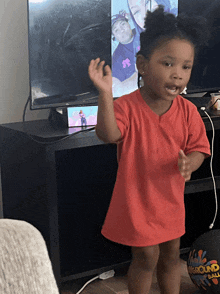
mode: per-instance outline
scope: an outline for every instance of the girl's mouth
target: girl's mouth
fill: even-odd
[[[179,87],[173,86],[166,86],[166,90],[169,94],[173,95],[178,93]]]

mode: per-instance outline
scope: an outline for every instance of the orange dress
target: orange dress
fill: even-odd
[[[101,233],[109,240],[122,244],[130,246],[149,246],[162,243],[167,241],[181,237],[185,232],[185,215],[184,196],[185,180],[181,175],[178,168],[178,154],[181,148],[186,154],[196,151],[210,155],[210,147],[204,124],[200,115],[197,110],[196,106],[181,96],[177,96],[174,100],[170,109],[164,114],[160,116],[153,112],[143,99],[140,93],[140,89],[128,95],[123,96],[114,101],[114,107],[117,124],[121,132],[122,139],[118,144],[118,172],[110,204]]]

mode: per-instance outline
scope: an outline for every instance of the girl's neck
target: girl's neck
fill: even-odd
[[[141,89],[140,87],[140,92],[143,99],[151,109],[154,112],[158,115],[160,116],[167,112],[170,108],[172,104],[173,101],[171,101],[160,99],[155,97],[155,99],[148,94],[143,87]]]

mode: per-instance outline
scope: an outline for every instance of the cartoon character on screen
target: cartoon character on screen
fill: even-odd
[[[137,32],[139,35],[144,29],[145,17],[148,10],[150,11],[154,11],[158,6],[159,5],[163,5],[165,9],[166,12],[170,12],[176,15],[177,15],[178,9],[177,10],[178,5],[178,1],[162,0],[127,0],[129,11],[130,9],[131,19],[132,19]]]
[[[140,49],[140,45],[139,34],[136,34],[136,29],[131,29],[129,22],[129,16],[125,11],[121,11],[117,14],[112,16],[112,32],[113,40],[118,41],[118,45],[115,50],[112,57],[112,65],[113,87],[113,91],[115,94],[117,90],[121,94],[122,89],[129,91],[135,90],[137,87],[137,79],[136,58],[136,54]],[[117,94],[113,96],[118,96]],[[133,81],[133,83],[130,82]]]
[[[81,119],[81,127],[88,125],[87,124],[86,118],[85,115],[82,110],[80,110],[79,115]]]

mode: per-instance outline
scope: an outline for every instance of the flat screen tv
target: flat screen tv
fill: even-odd
[[[31,109],[35,109],[98,105],[98,93],[88,76],[88,67],[90,60],[99,57],[111,66],[113,79],[113,96],[116,98],[133,90],[137,89],[137,71],[135,65],[135,55],[139,48],[139,36],[143,28],[143,18],[147,10],[152,10],[159,4],[164,5],[166,11],[176,14],[182,12],[203,15],[207,18],[214,32],[214,38],[209,42],[208,46],[201,51],[196,62],[188,88],[189,91],[202,91],[206,89],[215,89],[220,88],[220,65],[217,50],[220,40],[220,0],[147,0],[38,0],[28,0],[28,29]],[[123,25],[128,29],[124,32]],[[125,37],[128,41],[122,41]]]

